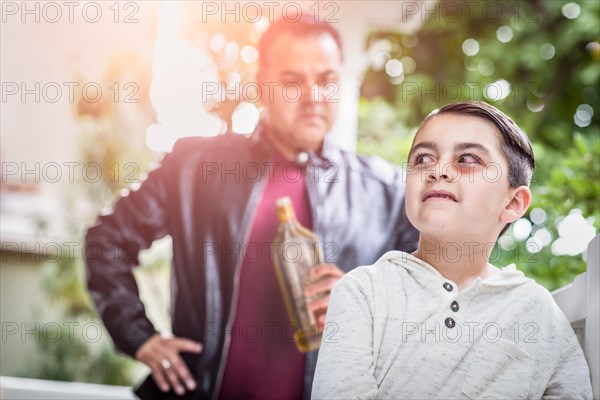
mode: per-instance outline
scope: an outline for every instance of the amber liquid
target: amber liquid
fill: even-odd
[[[274,265],[278,280],[291,323],[297,328],[294,338],[297,347],[302,353],[318,349],[320,345],[323,330],[318,326],[314,314],[307,309],[307,301],[317,299],[313,297],[307,299],[304,293],[305,288],[311,283],[310,276],[310,270],[315,266],[323,262],[320,246],[317,236],[312,232],[299,224],[295,216],[292,204],[289,198],[282,198],[277,201],[277,212],[280,223],[274,246]]]

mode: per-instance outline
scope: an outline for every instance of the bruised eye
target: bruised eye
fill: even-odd
[[[459,157],[458,162],[460,164],[465,164],[469,165],[476,164],[480,164],[482,163],[480,158],[472,154],[464,154]]]
[[[414,164],[417,165],[422,164],[426,164],[433,163],[434,161],[432,156],[428,154],[420,153],[422,154],[417,154],[414,159]]]

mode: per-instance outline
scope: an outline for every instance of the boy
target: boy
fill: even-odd
[[[529,183],[535,163],[531,145],[527,137],[511,119],[492,106],[477,101],[447,105],[426,118],[417,132],[409,155],[407,176],[406,209],[409,220],[420,231],[419,248],[412,254],[395,251],[386,253],[375,265],[356,269],[345,276],[333,290],[326,319],[327,323],[319,356],[313,390],[313,398],[546,398],[592,398],[588,366],[572,329],[546,289],[527,278],[512,265],[500,270],[488,262],[495,240],[513,222],[523,216],[531,201]]]

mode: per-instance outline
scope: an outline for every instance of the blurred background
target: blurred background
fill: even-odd
[[[2,328],[0,375],[129,386],[138,383],[147,370],[115,352],[87,294],[82,258],[82,236],[99,211],[119,193],[139,184],[146,170],[182,136],[252,133],[262,110],[252,90],[257,64],[257,41],[272,19],[310,12],[334,24],[344,39],[345,62],[340,115],[331,135],[340,146],[363,154],[378,155],[402,167],[418,124],[430,111],[452,101],[485,100],[509,114],[531,137],[538,164],[532,184],[533,203],[528,213],[500,238],[492,257],[496,266],[513,263],[551,291],[564,285],[585,270],[586,248],[600,226],[600,3],[596,1],[363,1],[280,2],[275,6],[260,2],[233,2],[178,1],[63,2],[2,2],[1,38],[1,216],[0,317]],[[158,329],[168,330],[170,242],[165,238],[144,253],[136,275],[148,313]]]

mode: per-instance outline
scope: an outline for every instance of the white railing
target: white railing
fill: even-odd
[[[130,387],[115,386],[74,382],[64,382],[0,376],[0,399],[7,400],[27,399],[28,400],[68,400],[72,399],[83,400],[110,399],[129,400],[133,400],[137,399]]]
[[[572,283],[553,292],[553,297],[571,324],[577,336],[584,351],[590,370],[594,399],[600,399],[600,235],[598,235],[588,244],[587,261],[587,270],[575,278]]]

